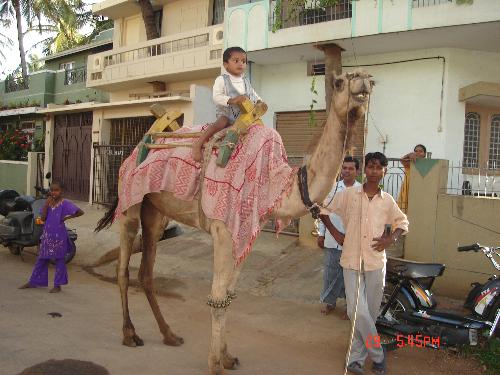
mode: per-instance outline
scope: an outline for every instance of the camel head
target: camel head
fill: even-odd
[[[349,119],[349,125],[354,125],[356,121],[363,117],[366,111],[368,102],[374,83],[372,76],[362,70],[357,70],[351,73],[345,73],[339,76],[334,76],[333,83],[333,91],[331,108],[337,115],[340,120],[345,124]]]

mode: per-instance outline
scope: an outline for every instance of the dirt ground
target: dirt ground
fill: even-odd
[[[92,362],[106,368],[110,374],[125,375],[199,375],[207,373],[207,358],[210,327],[209,310],[205,304],[211,283],[203,277],[172,277],[158,276],[159,302],[168,322],[176,333],[184,337],[185,345],[174,348],[163,345],[154,319],[142,291],[131,287],[130,294],[131,315],[138,333],[145,341],[145,347],[131,348],[121,346],[121,310],[119,294],[110,272],[112,265],[96,270],[99,276],[90,275],[77,265],[69,266],[70,283],[60,294],[49,294],[47,289],[18,290],[17,287],[26,281],[36,258],[27,255],[25,263],[10,254],[7,249],[0,247],[0,374],[11,375],[18,374],[26,368],[51,359],[72,359]],[[239,357],[241,364],[239,370],[228,372],[235,375],[321,375],[342,374],[344,358],[348,343],[349,323],[339,319],[338,313],[325,317],[319,315],[319,305],[294,298],[286,299],[255,292],[255,288],[247,287],[240,291],[230,310],[227,337],[230,352]],[[443,351],[436,352],[426,349],[407,348],[388,354],[389,374],[421,375],[456,374],[482,374],[481,370],[476,364]],[[301,285],[292,283],[288,285],[289,290],[300,289]],[[51,317],[52,312],[60,313],[62,317]],[[247,280],[246,285],[258,285]],[[134,269],[130,276],[137,276]]]

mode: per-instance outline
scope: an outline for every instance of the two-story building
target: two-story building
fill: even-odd
[[[42,144],[45,135],[46,171],[51,171],[54,179],[62,182],[66,187],[67,195],[74,199],[88,199],[88,194],[91,148],[91,130],[92,112],[88,109],[94,102],[108,102],[108,95],[100,89],[86,87],[86,67],[88,55],[108,50],[112,47],[113,30],[106,30],[98,35],[91,43],[44,57],[45,65],[43,69],[32,73],[25,79],[7,79],[0,83],[0,127],[22,128],[28,135]],[[60,109],[54,116],[47,112],[47,107],[55,107]]]
[[[306,7],[291,11],[288,0],[268,1],[247,1],[229,0],[226,16],[226,46],[239,45],[248,50],[254,87],[269,105],[269,110],[265,117],[266,124],[272,124],[281,133],[288,152],[299,155],[305,153],[304,134],[317,131],[307,127],[307,119],[313,99],[317,101],[313,109],[320,110],[325,109],[324,88],[324,54],[314,46],[332,43],[342,48],[342,64],[345,72],[360,67],[370,72],[377,82],[371,99],[365,143],[358,146],[369,151],[382,151],[392,157],[399,157],[413,150],[414,144],[423,143],[434,158],[443,158],[462,163],[471,168],[481,167],[498,170],[500,162],[500,42],[500,2],[495,0],[476,0],[463,4],[453,0],[339,0],[335,6],[321,7],[317,1],[306,2]],[[317,95],[310,88],[314,76]]]
[[[184,124],[202,124],[215,120],[215,110],[212,98],[212,88],[215,78],[220,74],[223,40],[224,0],[160,0],[152,1],[159,38],[147,40],[144,22],[138,2],[130,0],[106,0],[93,6],[93,12],[114,20],[113,50],[89,55],[87,65],[87,88],[103,90],[109,93],[109,103],[94,105],[92,134],[93,150],[92,193],[91,202],[104,204],[111,203],[116,197],[117,176],[120,164],[129,154],[155,120],[150,110],[152,104],[160,104],[167,110],[175,109],[184,112]]]

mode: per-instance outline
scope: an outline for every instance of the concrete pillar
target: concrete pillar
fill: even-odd
[[[419,159],[411,165],[410,174],[408,205],[409,232],[405,240],[405,259],[428,262],[436,261],[437,223],[437,215],[439,194],[446,192],[448,172],[448,161],[435,159]]]
[[[55,129],[54,123],[55,119],[54,115],[47,115],[46,121],[45,138],[45,150],[44,173],[44,177],[47,173],[52,172],[53,158],[53,147],[54,127]],[[45,188],[49,188],[49,180],[44,178],[43,184]]]

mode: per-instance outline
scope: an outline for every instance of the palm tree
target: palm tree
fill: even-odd
[[[5,24],[10,25],[14,20],[16,23],[19,48],[19,53],[21,61],[21,68],[23,79],[27,78],[27,70],[26,55],[23,40],[25,34],[30,31],[34,30],[33,24],[41,34],[44,31],[58,31],[62,33],[67,40],[73,40],[77,37],[75,29],[78,17],[77,14],[84,8],[84,4],[82,0],[0,0],[0,19]],[[28,30],[23,32],[22,22],[24,19],[28,25]],[[48,20],[51,25],[42,25],[42,19]]]
[[[0,33],[0,62],[4,62],[6,58],[5,51],[10,48],[13,44],[13,43],[9,36],[1,32]],[[5,27],[7,27],[6,23],[0,21],[0,26]]]
[[[147,40],[158,38],[160,36],[156,26],[155,18],[154,14],[154,10],[150,0],[138,0],[138,3],[141,9],[141,12],[145,27],[146,31]]]
[[[23,79],[27,78],[27,67],[24,47],[23,38],[22,24],[21,5],[21,0],[0,0],[0,18],[5,24],[10,25],[13,20],[16,21],[19,50]]]

